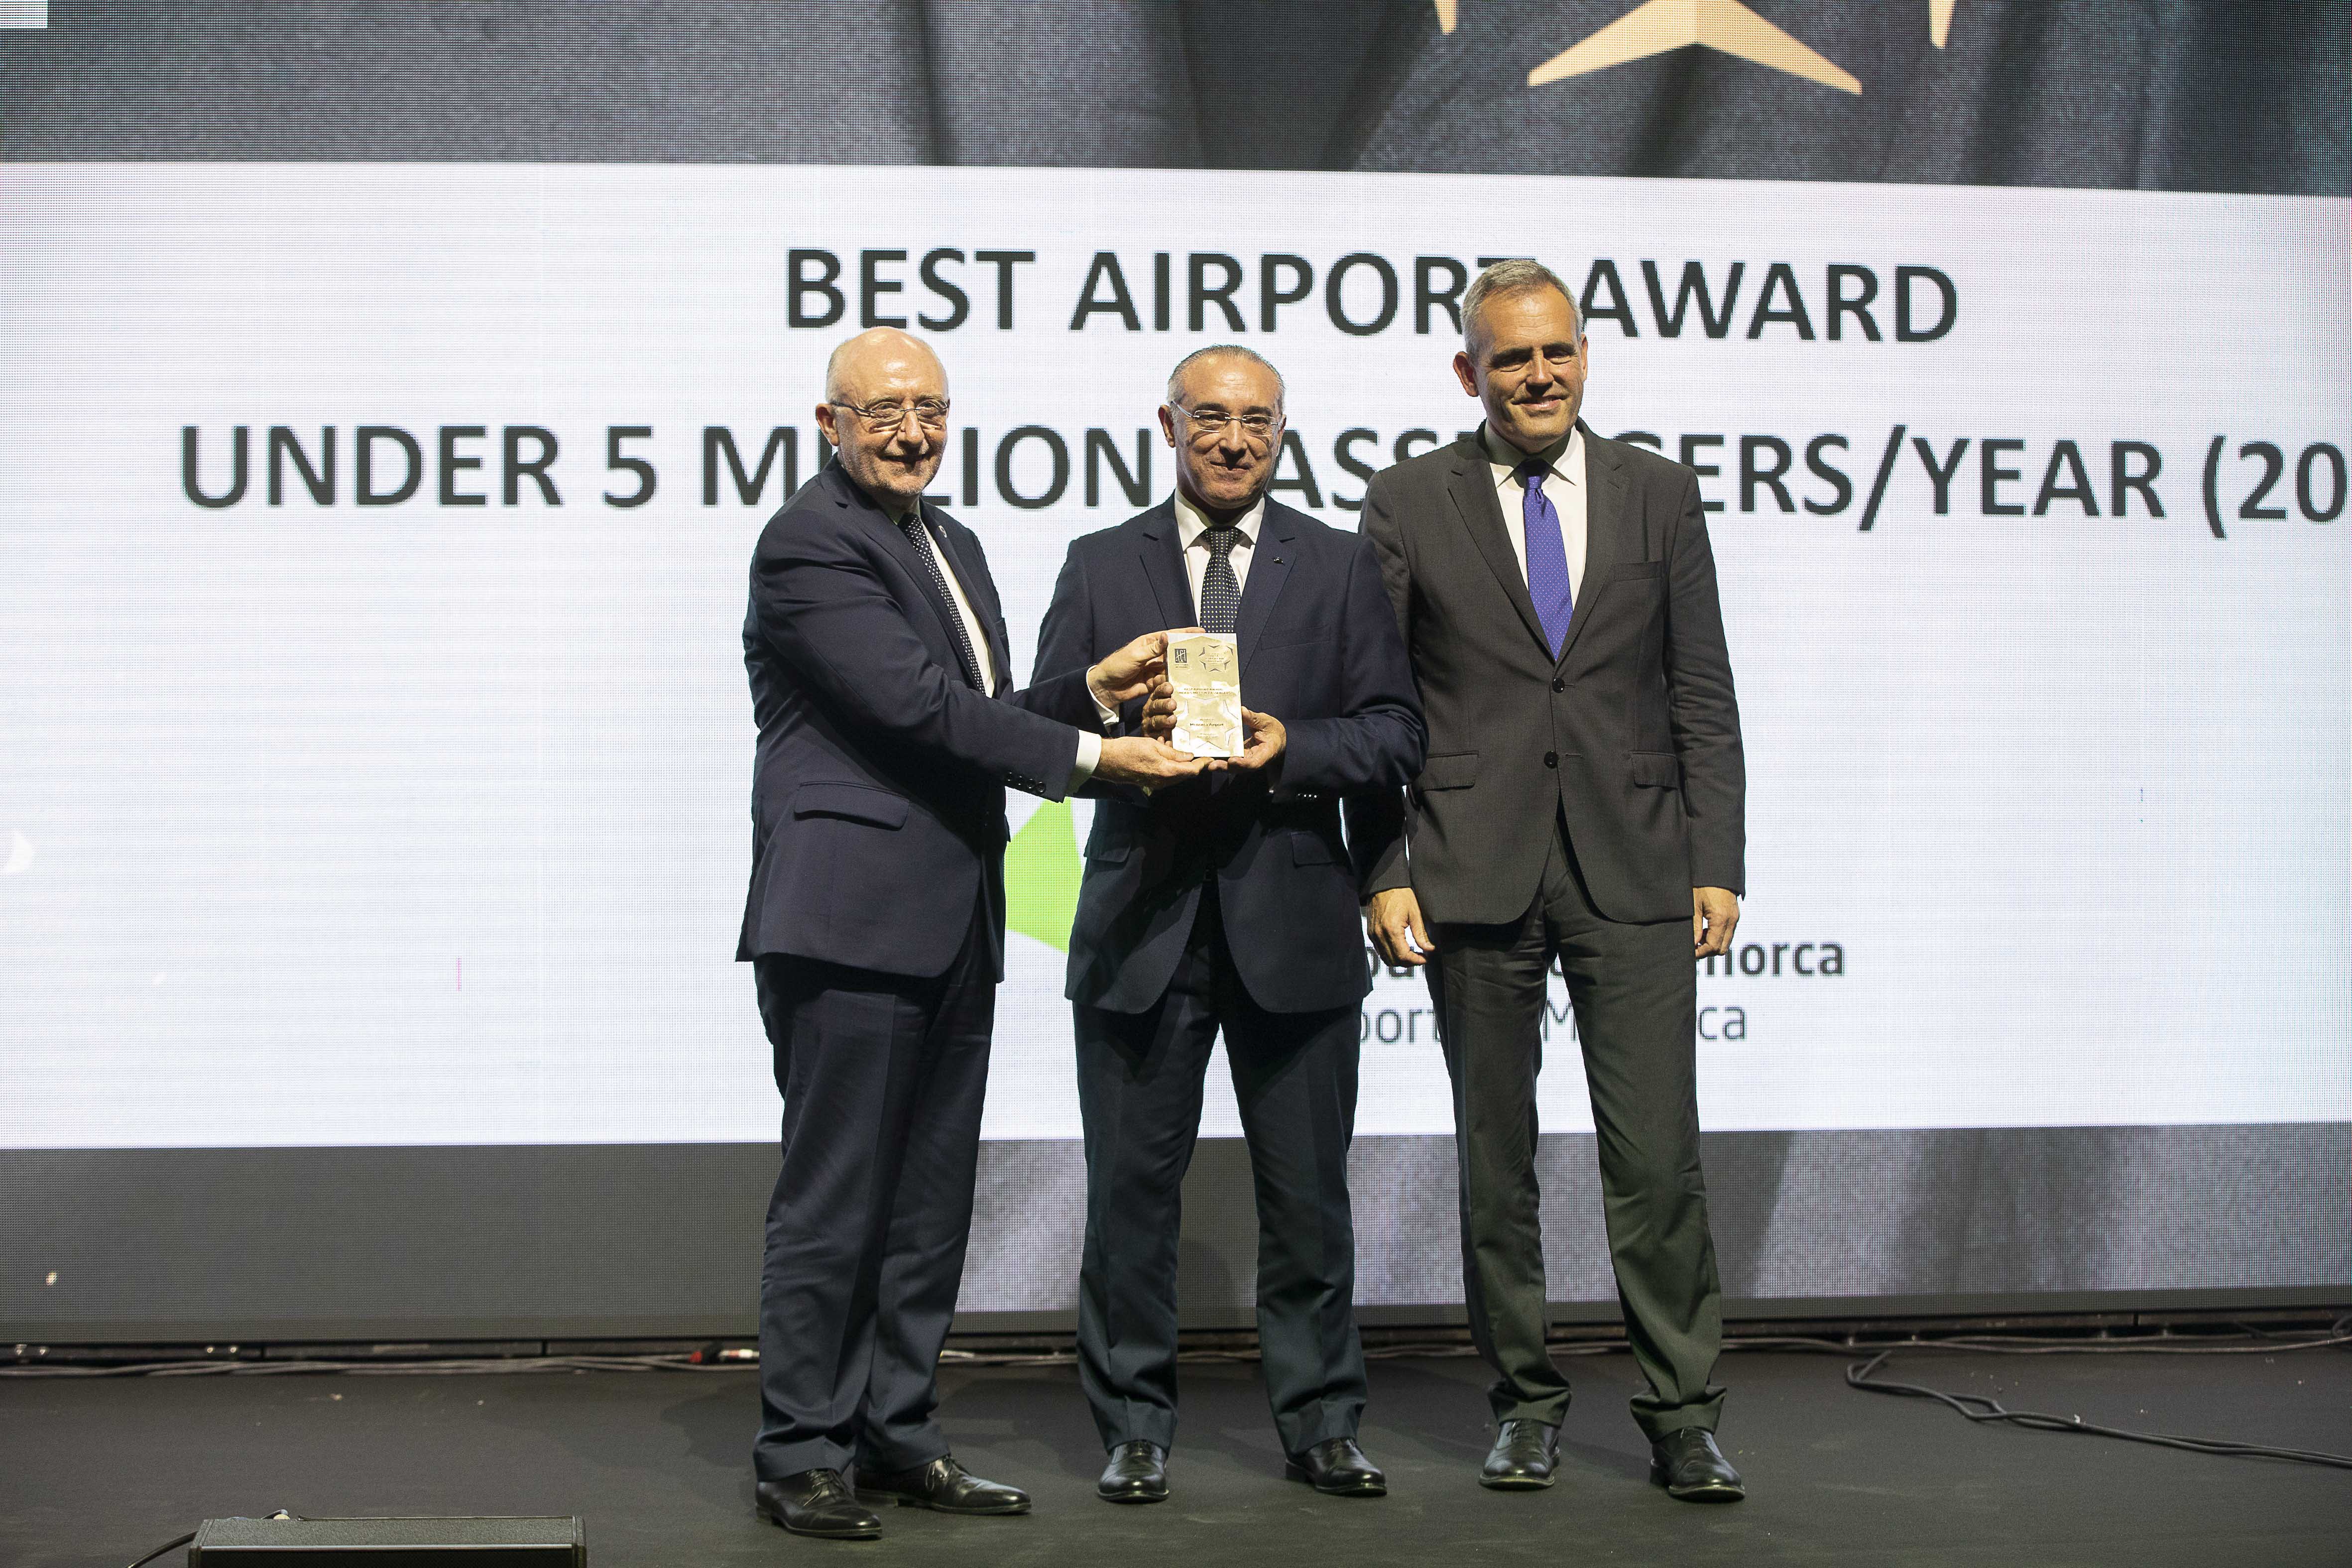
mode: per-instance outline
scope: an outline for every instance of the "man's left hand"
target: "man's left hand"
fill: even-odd
[[[1696,961],[1727,953],[1740,914],[1737,896],[1727,889],[1706,887],[1693,889],[1693,932]]]
[[[1148,695],[1155,680],[1164,673],[1167,632],[1152,632],[1137,637],[1088,669],[1087,686],[1100,705],[1116,711],[1123,702]]]
[[[1165,740],[1172,734],[1176,723],[1177,701],[1171,686],[1163,675],[1152,684],[1150,696],[1141,711],[1141,728],[1144,734],[1152,738]]]
[[[1212,767],[1240,772],[1258,772],[1269,769],[1279,760],[1286,746],[1286,731],[1280,721],[1272,716],[1244,708],[1243,712],[1246,739],[1245,749],[1241,752]]]

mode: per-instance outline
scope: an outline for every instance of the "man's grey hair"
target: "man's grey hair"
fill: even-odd
[[[1259,365],[1273,374],[1277,385],[1277,409],[1285,405],[1286,387],[1279,371],[1265,358],[1250,348],[1239,344],[1227,343],[1208,346],[1191,353],[1179,362],[1171,372],[1165,391],[1166,401],[1172,405],[1177,404],[1181,381],[1185,372],[1196,363],[1213,356],[1228,355],[1239,357]]]
[[[1584,335],[1581,310],[1574,293],[1556,273],[1532,258],[1509,258],[1494,263],[1471,282],[1462,300],[1462,321],[1465,347],[1475,353],[1476,325],[1483,309],[1490,299],[1546,288],[1558,291],[1570,306],[1576,336],[1580,341]]]

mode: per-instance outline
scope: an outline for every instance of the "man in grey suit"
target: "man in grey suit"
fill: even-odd
[[[1467,1311],[1477,1346],[1497,1376],[1489,1394],[1499,1430],[1480,1479],[1497,1490],[1549,1486],[1570,1387],[1545,1348],[1546,1291],[1534,1159],[1546,973],[1556,958],[1568,984],[1591,1089],[1612,1258],[1635,1357],[1648,1383],[1632,1407],[1653,1447],[1653,1479],[1679,1499],[1727,1502],[1745,1490],[1713,1440],[1724,1392],[1709,1381],[1720,1349],[1720,1294],[1701,1175],[1695,1084],[1696,956],[1727,949],[1743,884],[1744,759],[1714,569],[1695,474],[1644,449],[1597,437],[1579,420],[1589,356],[1576,301],[1558,276],[1531,260],[1490,267],[1465,294],[1458,379],[1486,410],[1480,431],[1376,476],[1362,511],[1412,657],[1430,734],[1426,763],[1373,844],[1366,916],[1372,943],[1391,963],[1425,966],[1454,1089]]]

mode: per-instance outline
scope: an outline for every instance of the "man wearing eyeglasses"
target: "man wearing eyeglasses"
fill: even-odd
[[[1503,1491],[1550,1486],[1570,1389],[1546,1348],[1546,1284],[1536,1168],[1536,1093],[1549,968],[1564,973],[1591,1099],[1610,1251],[1634,1356],[1647,1384],[1631,1404],[1653,1452],[1652,1479],[1684,1501],[1734,1502],[1745,1486],[1713,1438],[1725,1392],[1711,1381],[1722,1338],[1720,1294],[1701,1169],[1696,1086],[1696,958],[1727,951],[1744,878],[1744,751],[1711,552],[1695,473],[1641,447],[1596,437],[1580,419],[1590,353],[1574,296],[1549,268],[1525,259],[1496,262],[1465,292],[1456,378],[1486,415],[1481,431],[1375,476],[1362,507],[1427,706],[1432,752],[1411,790],[1366,837],[1377,858],[1365,914],[1371,942],[1389,963],[1425,968],[1454,1090],[1466,1310],[1476,1345],[1496,1376],[1488,1394],[1498,1429],[1480,1481]]]
[[[769,521],[753,556],[743,646],[759,730],[753,788],[754,865],[737,957],[751,961],[783,1104],[782,1167],[769,1209],[761,1298],[761,1428],[753,1452],[760,1514],[801,1535],[862,1540],[881,1530],[842,1476],[854,1461],[861,1492],[960,1515],[1026,1512],[1027,1496],[963,1471],[934,1419],[936,1363],[957,1297],[968,1237],[996,984],[1002,977],[1006,785],[1055,798],[1089,783],[1163,786],[1202,770],[1156,739],[1101,734],[1100,707],[1143,698],[1163,662],[1165,635],[1148,628],[1055,681],[1011,690],[1005,625],[978,538],[922,498],[945,450],[950,403],[944,368],[922,342],[881,329],[848,341],[833,353],[816,420],[838,455]]]
[[[1421,765],[1423,729],[1405,654],[1369,543],[1268,500],[1285,424],[1281,377],[1254,352],[1226,345],[1196,352],[1175,367],[1158,419],[1176,458],[1176,493],[1165,503],[1072,544],[1040,635],[1039,686],[1067,680],[1153,627],[1191,625],[1237,638],[1246,748],[1206,776],[1149,794],[1101,775],[1067,963],[1089,1183],[1079,1310],[1080,1377],[1109,1459],[1097,1490],[1113,1503],[1150,1503],[1170,1495],[1166,1464],[1176,1429],[1177,1274],[1180,1190],[1198,1130],[1205,1070],[1222,1029],[1252,1162],[1260,1228],[1256,1307],[1264,1376],[1290,1477],[1338,1497],[1379,1497],[1385,1479],[1355,1443],[1367,1385],[1352,1308],[1354,1245],[1345,1166],[1355,1110],[1360,1003],[1370,984],[1355,923],[1360,884],[1342,837],[1342,806],[1364,792],[1394,791]],[[1153,699],[1105,706],[1107,732],[1160,731],[1173,706],[1163,683]]]

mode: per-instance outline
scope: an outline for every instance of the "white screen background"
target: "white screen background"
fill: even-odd
[[[834,330],[787,325],[783,258],[794,246],[842,253],[853,301],[859,249],[1024,249],[1013,331],[997,331],[988,269],[964,267],[973,318],[940,338],[961,422],[985,431],[983,504],[954,509],[985,542],[1024,675],[1066,542],[1128,514],[1118,489],[1081,505],[1080,432],[1145,426],[1173,360],[1230,331],[1068,330],[1089,258],[1115,249],[1139,297],[1156,249],[1241,257],[1250,342],[1280,364],[1326,500],[1361,491],[1329,458],[1341,428],[1451,433],[1474,422],[1440,331],[1344,335],[1319,308],[1319,277],[1338,257],[1538,253],[1576,282],[1593,256],[1617,258],[1643,336],[1596,324],[1588,416],[1600,432],[1723,433],[1706,486],[1748,755],[1748,887],[1740,942],[1841,943],[1843,975],[1701,978],[1702,1005],[1742,1009],[1745,1035],[1701,1041],[1701,1117],[1711,1130],[2318,1121],[2352,1119],[2352,522],[2298,516],[2294,465],[2310,444],[2352,445],[2347,203],[2114,192],[1260,174],[1238,212],[1216,174],[895,169],[887,213],[858,170],[711,167],[16,164],[0,188],[0,1147],[729,1142],[772,1138],[776,1102],[746,967],[730,962],[748,868],[751,728],[739,647],[751,543],[772,505],[700,504],[701,427],[806,425]],[[1000,1005],[987,1135],[1074,1138],[1078,1126],[1059,952],[1015,934]],[[1790,262],[1821,328],[1826,265],[1936,266],[1960,289],[1959,323],[1932,343],[1745,335],[1762,271]],[[1418,980],[1381,978],[1368,1005],[1360,1132],[1450,1133],[1450,1107]],[[351,504],[352,428],[436,426],[480,424],[486,505]],[[1738,436],[1786,438],[1805,495],[1804,444],[1828,431],[1857,497],[1837,516],[1739,510]],[[1748,268],[1732,331],[1656,334],[1638,258]],[[984,470],[1003,431],[1034,423],[1060,430],[1080,471],[1050,511],[999,505]],[[267,504],[264,429],[340,432],[339,505]],[[234,425],[253,427],[252,491],[234,509],[203,510],[181,495],[180,429],[195,424],[216,491]],[[555,430],[562,506],[499,501],[499,428]],[[1893,424],[1964,454],[1944,517],[1906,438],[1870,532],[1855,523]],[[641,510],[603,505],[605,429],[646,425],[661,488]],[[2157,446],[2165,519],[2107,516],[2112,441]],[[1315,261],[1318,294],[1257,331],[1255,258],[1278,250]],[[2078,441],[2100,509],[2030,512],[2053,441]],[[1980,516],[1978,447],[2019,438],[2022,518]],[[1590,1130],[1574,1053],[1556,1036],[1541,1085],[1546,1131]],[[2282,521],[2239,521],[2254,440],[2283,448]],[[2221,435],[2225,540],[2207,527],[2200,465]],[[1239,1131],[1215,1073],[1205,1133]],[[936,309],[905,264],[896,307]],[[1018,483],[1045,488],[1036,443]]]

